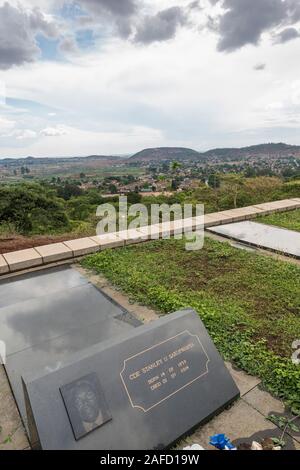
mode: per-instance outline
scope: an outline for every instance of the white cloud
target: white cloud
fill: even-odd
[[[24,154],[28,154],[45,157],[48,156],[84,156],[94,154],[108,154],[129,153],[134,149],[139,150],[142,146],[153,147],[158,143],[156,142],[169,143],[164,141],[160,130],[145,128],[141,126],[128,128],[124,131],[114,132],[93,132],[80,129],[73,127],[65,127],[66,133],[59,138],[59,143],[52,136],[40,135],[39,138],[32,141],[24,141]],[[16,155],[16,148],[13,152],[9,147],[1,146],[1,155]]]
[[[28,129],[24,129],[26,130],[18,131],[15,133],[17,140],[21,140],[34,139],[37,137],[37,133],[35,131]]]
[[[16,124],[16,122],[5,118],[5,117],[0,116],[0,134],[1,136],[5,135],[13,130]]]
[[[40,134],[47,137],[59,137],[67,134],[67,132],[66,128],[62,127],[48,127],[42,130],[41,130]]]
[[[288,41],[284,45],[274,46],[269,35],[262,35],[259,47],[244,47],[231,54],[217,53],[218,37],[213,33],[191,25],[179,29],[174,38],[168,41],[156,42],[146,46],[134,44],[114,36],[96,36],[94,50],[88,48],[75,55],[68,55],[67,60],[45,60],[4,71],[1,76],[6,83],[7,96],[39,103],[48,108],[44,113],[37,107],[27,107],[27,111],[22,112],[23,105],[19,105],[19,114],[13,113],[11,103],[9,108],[1,110],[2,119],[6,120],[0,126],[0,133],[12,134],[2,147],[0,155],[16,155],[16,134],[11,131],[29,129],[36,133],[36,138],[18,140],[18,155],[30,154],[47,155],[83,155],[91,153],[130,153],[149,146],[170,145],[190,146],[199,149],[228,145],[244,145],[263,140],[269,140],[270,134],[266,129],[270,127],[275,140],[282,141],[291,139],[290,129],[295,129],[299,120],[299,87],[296,79],[299,75],[299,61],[294,59],[300,55],[300,40]],[[180,5],[186,7],[192,1],[184,0],[158,0],[151,2],[145,0],[144,14],[153,15],[164,9]],[[300,132],[294,133],[291,143],[300,143]],[[204,11],[196,10],[193,14],[205,19]],[[49,15],[51,2],[42,4]],[[27,0],[27,6],[40,3]],[[281,108],[273,104],[282,103]]]

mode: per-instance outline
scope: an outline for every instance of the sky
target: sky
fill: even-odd
[[[182,146],[201,151],[217,147],[238,147],[267,142],[283,142],[300,145],[300,0],[43,0],[0,0],[0,157],[46,156],[64,156],[132,154],[144,148],[164,146]]]

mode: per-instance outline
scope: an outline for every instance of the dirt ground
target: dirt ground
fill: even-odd
[[[19,235],[13,235],[9,237],[0,237],[0,254],[26,249],[49,244],[61,242],[75,238],[79,238],[79,236],[76,237],[74,234],[63,234],[65,235],[49,236],[40,236],[26,237]]]

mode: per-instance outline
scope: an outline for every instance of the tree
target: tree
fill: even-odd
[[[134,192],[130,192],[127,197],[128,203],[131,204],[137,204],[141,202],[142,198],[142,196],[138,193]]]
[[[112,194],[117,194],[118,192],[116,185],[112,184],[110,184],[108,188],[109,192]]]
[[[178,187],[178,183],[176,179],[172,179],[171,186],[171,188],[173,191],[177,191]]]
[[[64,207],[60,200],[56,197],[55,192],[37,183],[24,183],[13,185],[0,187],[0,220],[12,228],[13,226],[19,233],[27,235],[37,233],[42,234],[55,233],[61,231],[68,231],[70,228],[68,217],[66,216]]]
[[[66,183],[65,184],[65,185],[61,187],[58,188],[57,193],[59,197],[61,197],[67,201],[68,200],[75,196],[80,196],[83,194],[83,190],[78,186],[74,184]]]
[[[237,174],[229,174],[228,175],[224,175],[221,179],[222,183],[225,188],[226,192],[232,196],[233,200],[233,204],[234,208],[237,208],[237,201],[239,193],[242,187],[244,186],[245,182],[244,178],[241,175]]]
[[[174,173],[176,173],[178,169],[180,169],[182,166],[182,164],[176,161],[175,161],[171,163],[171,171]]]
[[[214,174],[210,174],[208,178],[208,186],[214,189],[216,189],[220,187],[220,176],[218,174],[212,173]]]

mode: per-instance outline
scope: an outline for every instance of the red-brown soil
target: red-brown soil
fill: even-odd
[[[36,246],[40,246],[60,242],[76,238],[79,238],[79,236],[65,234],[65,235],[50,236],[44,235],[46,236],[40,236],[26,237],[19,235],[14,235],[7,237],[0,237],[0,254],[31,248]]]

